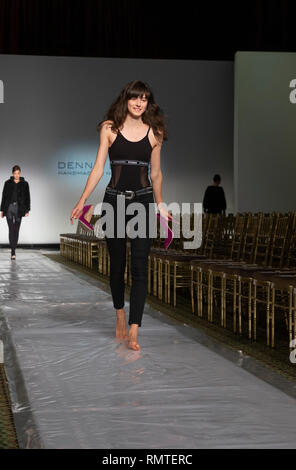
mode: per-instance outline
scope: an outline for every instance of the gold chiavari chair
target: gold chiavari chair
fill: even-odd
[[[148,258],[148,294],[156,297],[158,294],[157,279],[158,281],[158,269],[159,261],[158,256],[157,258],[158,253],[163,253],[164,249],[163,248],[163,239],[160,235],[160,225],[161,224],[157,223],[157,232],[156,237],[151,240],[151,246]]]
[[[237,213],[235,217],[234,231],[233,231],[231,247],[230,255],[230,259],[235,260],[237,261],[241,259],[242,248],[243,246],[245,237],[247,221],[249,216],[249,214],[245,213]]]
[[[221,256],[225,259],[231,258],[231,257],[233,238],[235,231],[236,218],[233,213],[229,213],[228,215],[224,217],[223,221],[222,234],[222,249]]]
[[[233,315],[232,323],[234,332],[237,333],[237,312],[238,314],[238,331],[240,335],[242,332],[242,315],[240,299],[241,301],[241,292],[239,280],[239,273],[244,265],[245,264],[239,261],[232,261],[228,260],[220,264],[214,262],[208,267],[209,281],[208,280],[209,287],[208,292],[211,297],[208,301],[211,307],[210,315],[213,319],[213,306],[215,306],[216,310],[220,310],[220,325],[225,328],[227,327],[227,320],[230,316],[229,314]]]
[[[221,325],[226,327],[226,277],[225,275],[228,271],[230,279],[234,279],[234,285],[236,281],[236,270],[240,268],[243,264],[242,262],[230,260],[216,260],[192,260],[191,263],[192,280],[191,287],[192,311],[195,312],[194,297],[196,294],[197,306],[197,313],[201,318],[203,315],[203,304],[206,304],[208,308],[208,321],[213,322],[213,307],[220,305],[221,311]],[[235,295],[233,301],[236,302],[236,299]]]
[[[167,303],[170,302],[170,294],[168,291],[168,285],[174,285],[174,277],[171,284],[169,276],[171,276],[174,271],[174,267],[170,263],[171,256],[181,254],[185,252],[188,254],[188,250],[183,249],[182,230],[180,230],[181,237],[174,238],[168,250],[163,249],[164,238],[161,235],[159,222],[157,225],[157,238],[153,240],[148,263],[148,294],[156,296],[161,300],[163,300]],[[208,226],[209,214],[202,214],[202,240],[204,240],[206,231]],[[201,254],[204,249],[205,248],[209,249],[210,243],[208,243],[206,248],[202,246],[198,250],[194,250],[194,254],[198,254],[199,257],[205,258],[205,255]],[[190,226],[193,227],[194,221],[194,216],[193,212],[190,216]],[[182,224],[183,220],[180,216],[180,223]],[[176,270],[178,269],[176,265]]]
[[[215,294],[220,292],[221,298],[225,298],[224,286],[225,282],[223,270],[220,266],[229,265],[236,265],[235,261],[239,260],[241,251],[241,247],[245,236],[245,229],[247,221],[250,216],[249,214],[238,214],[237,218],[234,223],[234,231],[232,234],[231,249],[229,258],[223,257],[223,259],[217,259],[214,257],[209,256],[206,261],[200,260],[193,260],[191,263],[191,283],[190,287],[192,312],[195,312],[195,295],[197,295],[198,316],[202,316],[202,303],[207,301],[208,309],[208,317],[209,321],[212,321],[212,316],[213,302],[217,304],[218,301]],[[209,253],[211,255],[215,251],[210,248]],[[214,268],[218,264],[219,269]],[[245,264],[243,261],[238,264]],[[227,226],[227,222],[223,225]],[[233,261],[232,257],[236,257]]]
[[[110,272],[110,261],[108,249],[106,239],[102,238],[98,239],[98,272],[101,274],[105,276],[109,276]]]
[[[268,263],[270,247],[272,237],[276,219],[277,219],[277,215],[274,213],[269,214],[261,214],[259,225],[254,247],[252,263],[259,264],[264,266],[268,266]]]
[[[245,229],[245,235],[243,239],[241,250],[241,255],[240,260],[249,263],[253,263],[254,255],[256,248],[256,244],[258,232],[262,217],[262,213],[253,214],[248,212],[247,219]]]
[[[265,311],[263,311],[265,317],[264,321],[266,325],[266,341],[267,345],[273,348],[275,347],[275,330],[277,325],[284,323],[288,332],[289,340],[289,346],[292,339],[296,339],[295,332],[296,304],[296,271],[278,270],[271,271],[267,270],[262,270],[257,273],[253,274],[254,279],[253,286],[253,295],[252,293],[253,302],[254,336],[256,340],[256,335],[259,307],[260,305],[264,307]],[[283,318],[280,312],[284,313]]]
[[[93,264],[94,260],[98,260],[98,241],[97,237],[91,236],[87,236],[85,237],[86,249],[86,267],[90,269],[93,269]]]
[[[264,268],[263,266],[252,264],[243,263],[237,267],[229,266],[224,269],[225,285],[224,290],[226,294],[232,295],[232,289],[233,291],[233,297],[237,299],[234,303],[235,308],[233,308],[233,332],[241,335],[244,334],[251,340],[252,339],[256,340],[256,323],[254,320],[252,304],[253,294],[254,274],[260,273]],[[224,299],[224,314],[226,317],[226,303]],[[271,267],[270,272],[275,271]],[[228,284],[230,288],[226,288]]]
[[[253,218],[251,213],[237,214],[232,243],[231,256],[236,258],[236,260],[231,259],[199,261],[193,260],[191,263],[191,299],[192,313],[195,309],[194,300],[197,295],[197,307],[198,315],[202,317],[202,304],[206,303],[208,307],[208,321],[213,322],[213,306],[220,306],[221,318],[221,325],[227,327],[227,309],[228,299],[230,296],[233,309],[233,327],[235,332],[237,330],[236,313],[238,307],[239,323],[238,331],[241,335],[242,322],[241,311],[241,301],[246,297],[249,303],[250,295],[248,289],[245,297],[242,291],[246,283],[241,283],[239,273],[242,268],[245,272],[248,267],[249,274],[251,269],[256,270],[261,268],[251,264],[247,265],[246,261],[239,261],[241,252],[251,259],[254,252],[251,242],[256,240],[257,235],[261,218],[261,214],[257,214]],[[248,317],[250,320],[250,311],[248,306]],[[247,281],[249,287],[250,281],[249,275]]]
[[[213,258],[213,253],[215,243],[220,236],[221,235],[219,223],[220,223],[220,214],[207,214],[208,220],[205,233],[204,232],[201,248],[200,250],[201,254],[208,258]]]
[[[215,230],[215,234],[213,240],[213,249],[210,255],[211,258],[218,259],[225,259],[227,256],[227,250],[229,250],[229,246],[226,233],[228,216],[222,214],[218,214],[217,221],[217,225]]]
[[[163,281],[165,272],[163,268],[164,261],[167,255],[171,253],[179,253],[176,249],[177,243],[175,237],[167,250],[163,248],[164,241],[166,234],[162,232],[160,224],[158,220],[157,225],[157,237],[152,240],[151,248],[148,259],[148,294],[157,297],[162,301],[163,295],[163,285],[166,285]]]
[[[68,256],[67,255],[67,248],[66,250],[68,239],[68,233],[63,233],[65,234],[60,234],[60,255],[64,257]]]
[[[77,236],[74,234],[68,234],[66,246],[67,254],[67,259],[71,261],[73,260],[74,256],[74,247],[73,240],[74,236]]]
[[[296,212],[293,212],[291,218],[291,225],[288,234],[287,239],[285,259],[284,265],[289,268],[296,268]]]
[[[276,213],[275,218],[275,223],[273,233],[271,239],[271,243],[269,255],[269,264],[270,266],[282,268],[284,264],[286,249],[288,241],[288,235],[291,223],[292,223],[292,212],[285,214]]]
[[[194,220],[193,216],[189,214],[185,214],[180,221],[179,231],[173,224],[173,232],[178,235],[174,240],[170,248],[162,252],[158,251],[156,255],[157,265],[157,273],[156,277],[157,285],[157,292],[158,298],[170,304],[172,299],[173,306],[175,307],[177,303],[177,289],[187,289],[189,294],[191,277],[189,260],[200,258],[204,259],[205,255],[201,254],[202,248],[187,249],[183,244],[193,242],[193,236],[190,232],[194,227]],[[202,213],[196,223],[201,224],[197,228],[201,239],[203,238],[201,234],[203,228],[202,223]],[[213,248],[210,241],[215,239],[209,236],[207,239],[207,249]],[[211,227],[214,232],[215,224],[207,224],[207,231]],[[189,221],[190,227],[186,226]],[[171,288],[173,292],[171,296]]]

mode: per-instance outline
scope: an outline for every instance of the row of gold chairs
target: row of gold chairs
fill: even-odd
[[[92,269],[94,265],[94,260],[97,260],[99,256],[97,238],[93,236],[89,236],[84,234],[75,234],[67,233],[65,234],[60,234],[60,254],[69,260],[73,262],[78,263],[90,269]]]
[[[289,224],[292,220],[295,229],[295,214],[262,214],[238,213],[235,218],[232,214],[228,216],[209,214],[203,214],[202,227],[202,243],[200,248],[195,250],[185,250],[182,245],[186,240],[181,231],[180,238],[174,240],[168,251],[161,248],[164,240],[160,238],[158,228],[158,237],[153,240],[149,261],[149,282],[148,289],[150,294],[157,296],[169,303],[172,297],[173,305],[176,306],[178,288],[189,286],[189,269],[188,260],[195,258],[227,258],[265,265],[268,253],[270,253],[269,265],[283,265],[285,250],[287,246]],[[90,267],[97,250],[99,250],[99,271],[105,274],[109,262],[106,247],[103,240],[93,238],[93,246],[88,243],[85,247],[89,252],[88,257]],[[130,248],[128,243],[127,248],[127,264],[126,279],[130,284]],[[77,232],[81,235],[90,236],[79,223]],[[290,256],[295,243],[290,243],[290,252],[288,256],[289,261],[296,259]],[[289,241],[295,241],[295,237],[289,236]],[[171,286],[174,294],[170,295]]]
[[[160,246],[160,238],[155,239],[150,254],[150,268],[152,272],[153,284],[148,286],[149,292],[168,303],[172,302],[173,306],[177,306],[177,288],[190,287],[190,270],[189,261],[196,259],[227,259],[262,265],[283,267],[285,261],[288,266],[295,262],[295,239],[293,235],[295,231],[296,213],[282,214],[278,213],[264,214],[239,213],[235,216],[231,215],[225,216],[217,214],[203,214],[202,225],[202,243],[198,249],[190,250],[184,250],[183,245],[186,240],[182,234],[182,229],[180,238],[174,240],[169,250],[163,250]],[[191,227],[193,227],[193,221],[191,217]]]
[[[275,327],[280,324],[289,331],[289,345],[295,337],[295,289],[292,269],[295,265],[296,241],[295,233],[296,223],[296,212],[284,214],[274,212],[269,214],[257,213],[241,213],[224,215],[202,214],[202,234],[201,245],[198,249],[185,250],[183,243],[189,240],[183,236],[181,224],[180,238],[175,238],[167,251],[162,248],[164,239],[160,237],[160,226],[157,238],[152,240],[152,245],[148,261],[148,294],[156,297],[160,300],[175,307],[178,305],[178,292],[182,293],[182,302],[188,296],[185,292],[190,292],[192,312],[211,322],[215,321],[215,312],[219,311],[220,325],[225,328],[230,327],[236,334],[246,334],[250,340],[257,340],[257,323],[266,328],[266,341],[269,346],[275,347]],[[106,240],[97,238],[85,230],[78,223],[77,234],[61,234],[61,254],[71,260],[93,269],[96,260],[98,272],[108,277],[110,273],[110,262]],[[127,259],[125,275],[125,282],[131,286],[130,240],[127,240]],[[193,214],[190,219],[190,227],[193,228]],[[283,312],[282,317],[277,312]]]
[[[204,317],[210,322],[214,322],[214,310],[218,312],[220,326],[232,328],[234,333],[245,334],[251,340],[257,340],[257,327],[258,321],[265,332],[267,346],[275,347],[275,330],[279,332],[280,339],[288,332],[289,348],[293,348],[291,341],[295,338],[295,318],[296,300],[295,296],[296,278],[295,264],[296,212],[283,214],[274,212],[270,214],[259,213],[255,214],[237,214],[233,226],[233,230],[228,232],[225,240],[233,240],[225,245],[224,256],[211,259],[199,260],[191,260],[190,264],[191,274],[190,286],[192,311],[200,317]],[[218,236],[222,241],[228,225],[226,222]]]
[[[190,286],[192,311],[202,317],[205,305],[207,309],[207,321],[213,322],[213,310],[215,305],[220,314],[220,326],[233,328],[234,333],[246,334],[249,339],[257,341],[257,322],[266,330],[266,342],[268,346],[275,347],[275,328],[288,331],[289,347],[293,349],[292,339],[296,340],[295,333],[296,286],[293,271],[295,266],[296,212],[284,214],[274,212],[270,214],[258,213],[254,214],[248,213],[227,216],[213,215],[203,216],[203,243],[199,249],[185,255],[180,248],[180,239],[178,250],[175,246],[166,252],[158,247],[152,247],[150,258],[151,282],[148,286],[148,292],[166,303],[172,303],[173,307],[177,305],[177,289]]]
[[[260,324],[266,331],[266,344],[275,348],[275,329],[277,324],[280,333],[288,332],[289,347],[293,348],[292,340],[296,338],[295,324],[296,316],[296,271],[288,269],[268,268],[258,265],[252,265],[248,263],[218,260],[192,260],[191,265],[191,299],[192,311],[200,317],[204,317],[210,322],[214,322],[213,314],[215,309],[219,312],[221,326],[225,328],[231,327],[234,333],[242,334],[246,333],[249,339],[257,341],[257,323],[260,319]]]
[[[242,260],[251,263],[255,263],[280,267],[292,262],[296,265],[296,236],[295,232],[296,224],[296,212],[281,213],[277,212],[265,214],[261,212],[257,213],[237,213],[236,215],[230,214],[226,216],[217,214],[202,214],[202,242],[201,247],[195,250],[189,250],[196,254],[202,254],[209,258],[227,258],[235,260]],[[170,249],[174,251],[182,252],[187,251],[183,247],[183,242],[186,241],[181,230],[181,234],[180,238],[174,239]],[[159,237],[153,241],[154,248],[161,248],[162,241]],[[193,214],[191,214],[190,222],[190,226],[193,227]]]

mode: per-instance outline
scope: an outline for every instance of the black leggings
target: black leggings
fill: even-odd
[[[6,218],[9,229],[9,239],[11,251],[12,256],[13,255],[15,254],[15,250],[18,242],[20,225],[21,225],[21,217],[18,217],[17,212],[18,208],[17,207],[17,203],[16,205],[10,204],[7,213]]]
[[[153,194],[139,196],[135,199],[129,200],[125,199],[125,208],[132,202],[141,202],[145,206],[146,222],[146,237],[142,238],[138,237],[134,238],[130,238],[131,246],[131,267],[132,283],[130,295],[129,325],[134,324],[141,326],[144,307],[147,293],[148,269],[148,260],[151,244],[151,238],[149,238],[149,202],[154,204]],[[125,289],[124,280],[124,276],[126,264],[126,230],[125,233],[125,238],[118,237],[116,233],[117,227],[117,213],[116,196],[105,194],[103,201],[111,204],[114,209],[114,237],[109,237],[105,234],[106,241],[110,258],[110,285],[114,308],[121,309],[124,307],[124,293]],[[124,216],[125,229],[128,221],[137,214],[127,215],[123,211],[120,215]],[[106,231],[106,223],[101,227]],[[103,208],[102,216],[106,213]]]

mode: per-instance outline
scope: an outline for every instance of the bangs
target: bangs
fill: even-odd
[[[128,91],[127,95],[127,99],[136,98],[137,98],[140,96],[141,99],[145,95],[148,101],[149,99],[151,94],[149,89],[144,83],[138,82],[139,83],[135,83],[133,87]]]

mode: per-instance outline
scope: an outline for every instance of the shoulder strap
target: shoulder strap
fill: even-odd
[[[147,132],[146,136],[147,136],[149,132],[151,127],[149,126],[148,132]]]

